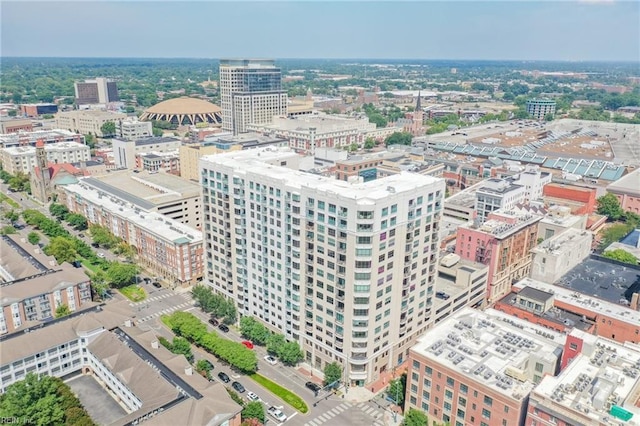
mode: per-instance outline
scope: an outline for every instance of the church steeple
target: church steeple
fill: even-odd
[[[416,105],[415,111],[421,111],[421,93],[419,90],[419,92]]]

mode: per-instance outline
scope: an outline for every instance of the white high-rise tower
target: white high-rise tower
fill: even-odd
[[[439,245],[438,231],[445,189],[445,180],[406,172],[369,182],[353,181],[347,182],[295,170],[301,158],[288,148],[268,148],[205,156],[199,161],[203,194],[206,265],[206,281],[215,291],[234,299],[241,315],[255,317],[271,328],[300,343],[308,364],[321,371],[327,363],[337,361],[345,367],[344,376],[352,386],[360,386],[372,381],[404,360],[410,347],[425,330],[431,313]]]

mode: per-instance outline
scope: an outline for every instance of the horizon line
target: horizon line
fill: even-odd
[[[577,59],[573,60],[567,59],[495,59],[476,59],[472,58],[468,59],[438,58],[400,58],[388,57],[386,58],[380,57],[369,58],[361,57],[280,57],[282,58],[269,57],[271,59],[276,61],[283,60],[321,60],[342,61],[347,60],[364,61],[378,60],[387,61],[457,61],[468,62],[472,61],[476,62],[480,61],[517,62],[546,62],[569,63],[640,63],[640,59],[636,60],[628,59]],[[165,57],[143,56],[8,56],[0,55],[0,59],[184,59],[213,60],[228,59],[228,56],[216,58],[217,57],[200,57],[178,56]],[[233,59],[254,59],[254,56],[241,56]]]

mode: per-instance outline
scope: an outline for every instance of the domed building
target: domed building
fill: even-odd
[[[150,121],[155,120],[162,121],[166,121],[178,126],[185,125],[194,125],[198,123],[210,123],[216,125],[221,125],[222,121],[221,107],[201,99],[186,97],[180,97],[167,100],[159,103],[146,110],[140,117],[140,121]]]

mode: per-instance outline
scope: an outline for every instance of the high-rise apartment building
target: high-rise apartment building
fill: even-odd
[[[538,120],[543,120],[548,115],[554,116],[556,108],[556,103],[554,100],[542,99],[531,99],[526,102],[526,112]]]
[[[220,80],[220,93],[222,113],[222,128],[235,134],[246,132],[248,123],[257,124],[271,123],[273,116],[287,115],[287,93],[282,89],[280,68],[276,67],[273,60],[245,59],[221,59],[219,68]]]
[[[406,172],[367,182],[356,180],[348,182],[294,170],[301,158],[288,148],[274,147],[201,157],[200,164],[203,193],[206,264],[206,281],[215,291],[233,299],[241,315],[250,315],[301,344],[308,364],[321,371],[327,363],[338,361],[344,368],[343,376],[351,386],[361,386],[405,360],[409,349],[419,335],[425,331],[433,302],[438,252],[438,231],[445,189],[444,180]]]
[[[77,105],[100,104],[105,104],[119,101],[118,91],[116,82],[103,78],[97,78],[93,80],[86,80],[83,82],[75,82],[75,99]]]

